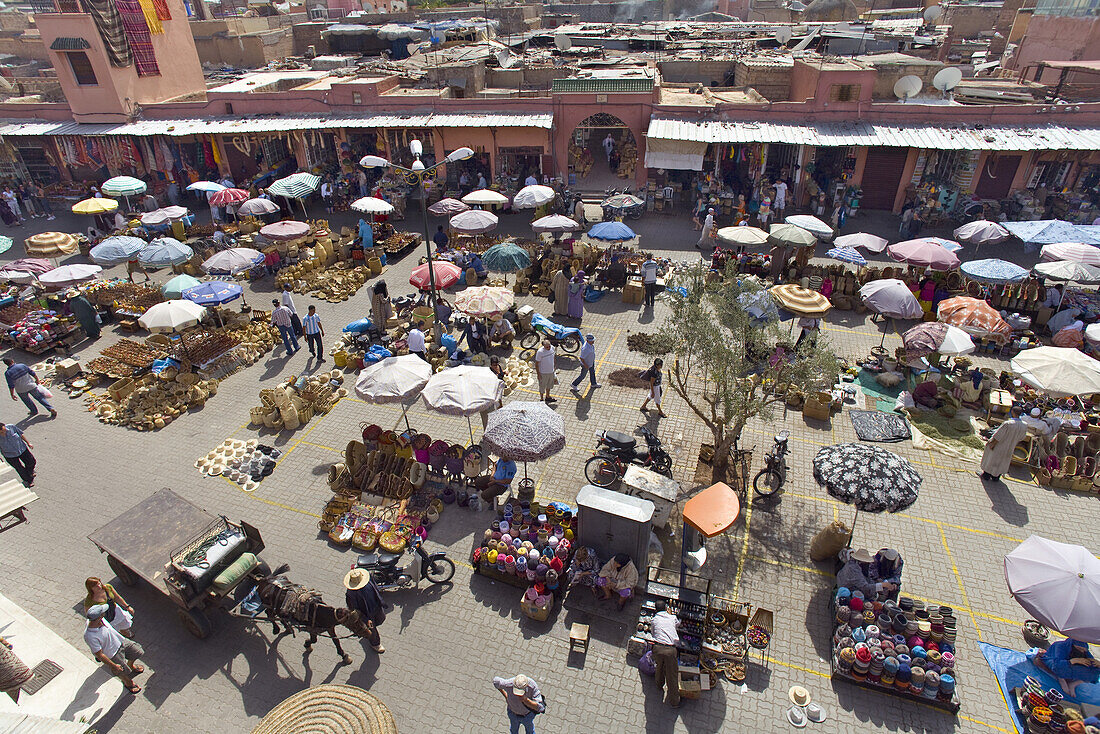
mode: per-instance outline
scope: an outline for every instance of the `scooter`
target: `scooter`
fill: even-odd
[[[364,569],[370,572],[372,582],[376,584],[381,591],[390,591],[418,587],[421,579],[426,579],[432,584],[441,584],[450,581],[456,570],[455,564],[444,552],[428,554],[424,549],[422,541],[417,539],[405,553],[397,554],[384,552],[372,553],[359,555],[354,568]],[[406,565],[398,565],[405,556],[410,556]]]
[[[783,430],[774,437],[774,444],[771,450],[764,456],[765,466],[754,477],[753,486],[756,493],[762,496],[770,496],[779,490],[785,482],[787,471],[787,466],[785,457],[788,451],[789,430]]]
[[[646,449],[637,447],[637,440],[631,436],[617,431],[598,431],[595,435],[597,439],[596,454],[585,463],[585,476],[591,484],[602,487],[608,487],[625,475],[627,466],[633,464],[653,470],[671,478],[671,458],[665,450],[659,438],[647,428],[643,427],[640,430],[647,443]]]

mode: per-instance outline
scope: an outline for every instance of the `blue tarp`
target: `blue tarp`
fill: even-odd
[[[1001,223],[1011,234],[1026,243],[1039,245],[1052,244],[1064,242],[1077,242],[1095,245],[1100,245],[1100,226],[1074,224],[1060,220],[1037,220],[1033,221],[1011,222]]]
[[[363,318],[346,325],[343,329],[343,333],[364,333],[372,328],[372,321],[368,318]]]
[[[534,314],[532,318],[532,327],[537,331],[560,339],[571,333],[581,336],[580,330],[575,327],[565,327],[555,323],[544,317],[538,314]]]

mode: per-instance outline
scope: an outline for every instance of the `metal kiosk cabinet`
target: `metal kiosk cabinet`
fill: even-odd
[[[578,507],[578,542],[583,546],[591,546],[601,553],[601,559],[620,553],[627,553],[638,568],[647,567],[649,541],[655,506],[651,501],[587,484],[579,492],[576,499]],[[639,573],[639,583],[644,585],[645,579]]]
[[[629,465],[626,469],[620,485],[625,494],[652,501],[654,505],[654,513],[652,519],[653,526],[661,528],[667,527],[671,511],[679,496],[680,486],[675,480],[653,471],[636,465]]]

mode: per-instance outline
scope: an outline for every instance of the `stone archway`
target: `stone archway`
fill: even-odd
[[[569,141],[569,162],[570,172],[576,174],[577,186],[588,189],[603,189],[609,187],[633,186],[638,157],[637,140],[628,125],[616,116],[601,112],[589,116],[575,127]],[[610,162],[605,151],[604,141],[610,136],[614,144]]]

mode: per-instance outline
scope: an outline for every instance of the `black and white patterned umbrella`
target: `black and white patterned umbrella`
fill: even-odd
[[[916,501],[922,479],[910,462],[897,454],[878,447],[860,443],[847,443],[821,448],[813,460],[813,476],[832,496],[860,511],[879,513],[884,511],[895,512],[906,509]]]
[[[564,418],[541,402],[518,402],[512,402],[490,414],[482,442],[490,451],[500,457],[514,461],[531,462],[545,460],[562,450],[565,445]]]

